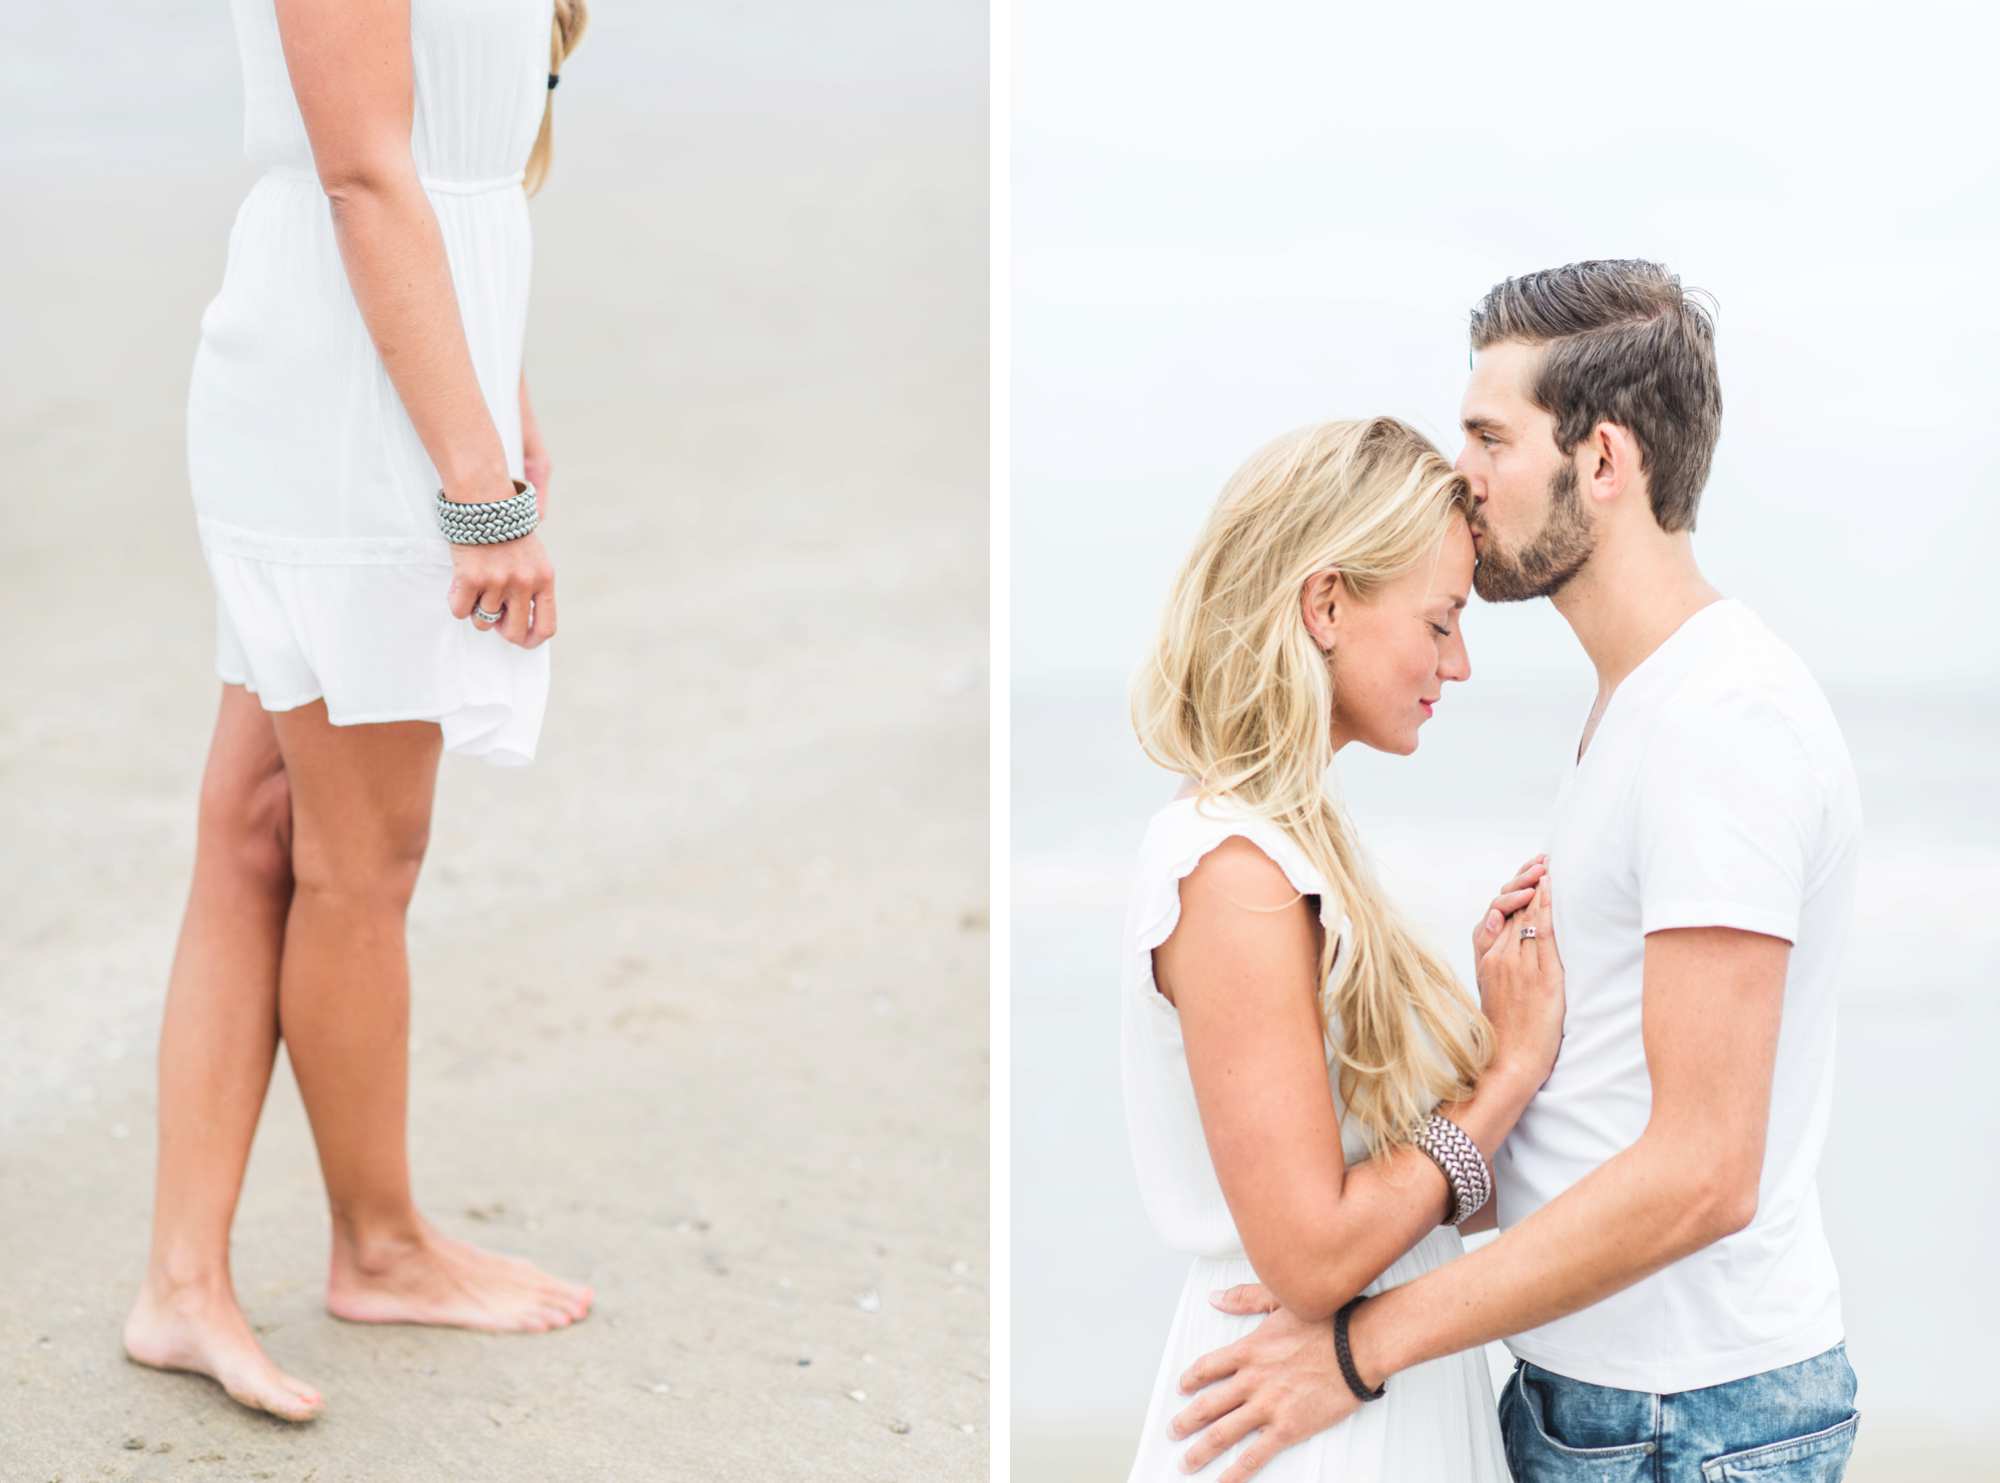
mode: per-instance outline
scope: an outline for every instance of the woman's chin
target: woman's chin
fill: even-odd
[[[1360,737],[1356,739],[1369,748],[1389,755],[1410,756],[1418,750],[1419,738],[1416,729],[1412,729],[1407,735],[1395,738],[1380,738]]]

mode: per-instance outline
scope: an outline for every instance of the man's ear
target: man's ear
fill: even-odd
[[[1586,497],[1606,502],[1613,500],[1639,484],[1642,478],[1641,454],[1636,440],[1629,429],[1617,423],[1605,421],[1594,426],[1588,439],[1582,483]]]
[[[1313,573],[1302,587],[1301,602],[1302,616],[1310,635],[1321,650],[1325,651],[1336,642],[1339,611],[1347,595],[1337,570],[1329,568]]]

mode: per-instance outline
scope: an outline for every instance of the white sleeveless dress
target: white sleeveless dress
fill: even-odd
[[[1160,1238],[1192,1258],[1169,1328],[1129,1483],[1219,1477],[1256,1435],[1255,1431],[1190,1476],[1179,1465],[1191,1442],[1169,1436],[1171,1418],[1193,1400],[1178,1391],[1177,1380],[1194,1359],[1251,1333],[1263,1319],[1221,1313],[1207,1300],[1211,1290],[1259,1280],[1247,1259],[1212,1164],[1187,1067],[1177,1010],[1153,985],[1151,952],[1175,929],[1180,913],[1179,883],[1208,851],[1230,836],[1244,836],[1278,863],[1295,890],[1317,897],[1327,933],[1344,935],[1346,923],[1339,903],[1302,850],[1280,828],[1231,801],[1189,797],[1175,799],[1153,814],[1139,851],[1126,920],[1122,989],[1122,1075],[1128,1134],[1141,1196]],[[1508,1483],[1490,1371],[1478,1349],[1416,1366],[1392,1378],[1382,1399],[1365,1405],[1349,1420],[1279,1453],[1258,1476],[1261,1483]],[[1363,1291],[1373,1293],[1411,1281],[1464,1252],[1456,1229],[1437,1226]],[[1351,1168],[1367,1155],[1358,1128],[1343,1116],[1342,1148]],[[1329,1080],[1338,1110],[1342,1108],[1330,1055]]]
[[[451,553],[432,506],[440,481],[374,346],[346,275],[281,47],[272,0],[231,0],[244,80],[244,152],[261,170],[233,218],[222,285],[202,314],[186,413],[187,463],[200,543],[216,594],[216,671],[225,682],[245,684],[268,710],[287,710],[323,696],[334,724],[436,719],[445,749],[506,766],[533,761],[549,689],[550,645],[524,649],[448,611]],[[438,220],[473,366],[514,477],[523,477],[518,391],[531,264],[530,216],[521,180],[545,108],[553,0],[411,0],[412,157]]]

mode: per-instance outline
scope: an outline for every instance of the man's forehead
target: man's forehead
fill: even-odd
[[[1541,348],[1504,340],[1473,352],[1471,371],[1462,402],[1462,414],[1466,421],[1502,421],[1510,411],[1516,415],[1532,402],[1528,394],[1530,375],[1541,354]]]

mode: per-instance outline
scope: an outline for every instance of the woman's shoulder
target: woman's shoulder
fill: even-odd
[[[1294,866],[1318,876],[1301,848],[1279,823],[1230,794],[1196,795],[1183,793],[1174,797],[1151,814],[1144,836],[1145,854],[1179,860],[1196,851],[1186,863],[1190,870],[1203,854],[1233,836],[1249,838],[1291,873]]]
[[[1183,794],[1158,808],[1149,819],[1140,851],[1139,878],[1135,883],[1143,907],[1138,916],[1139,945],[1149,949],[1169,937],[1179,917],[1180,882],[1195,870],[1205,857],[1231,839],[1246,839],[1281,872],[1296,893],[1317,898],[1320,918],[1330,930],[1341,931],[1345,924],[1338,899],[1311,858],[1282,826],[1230,795]]]

